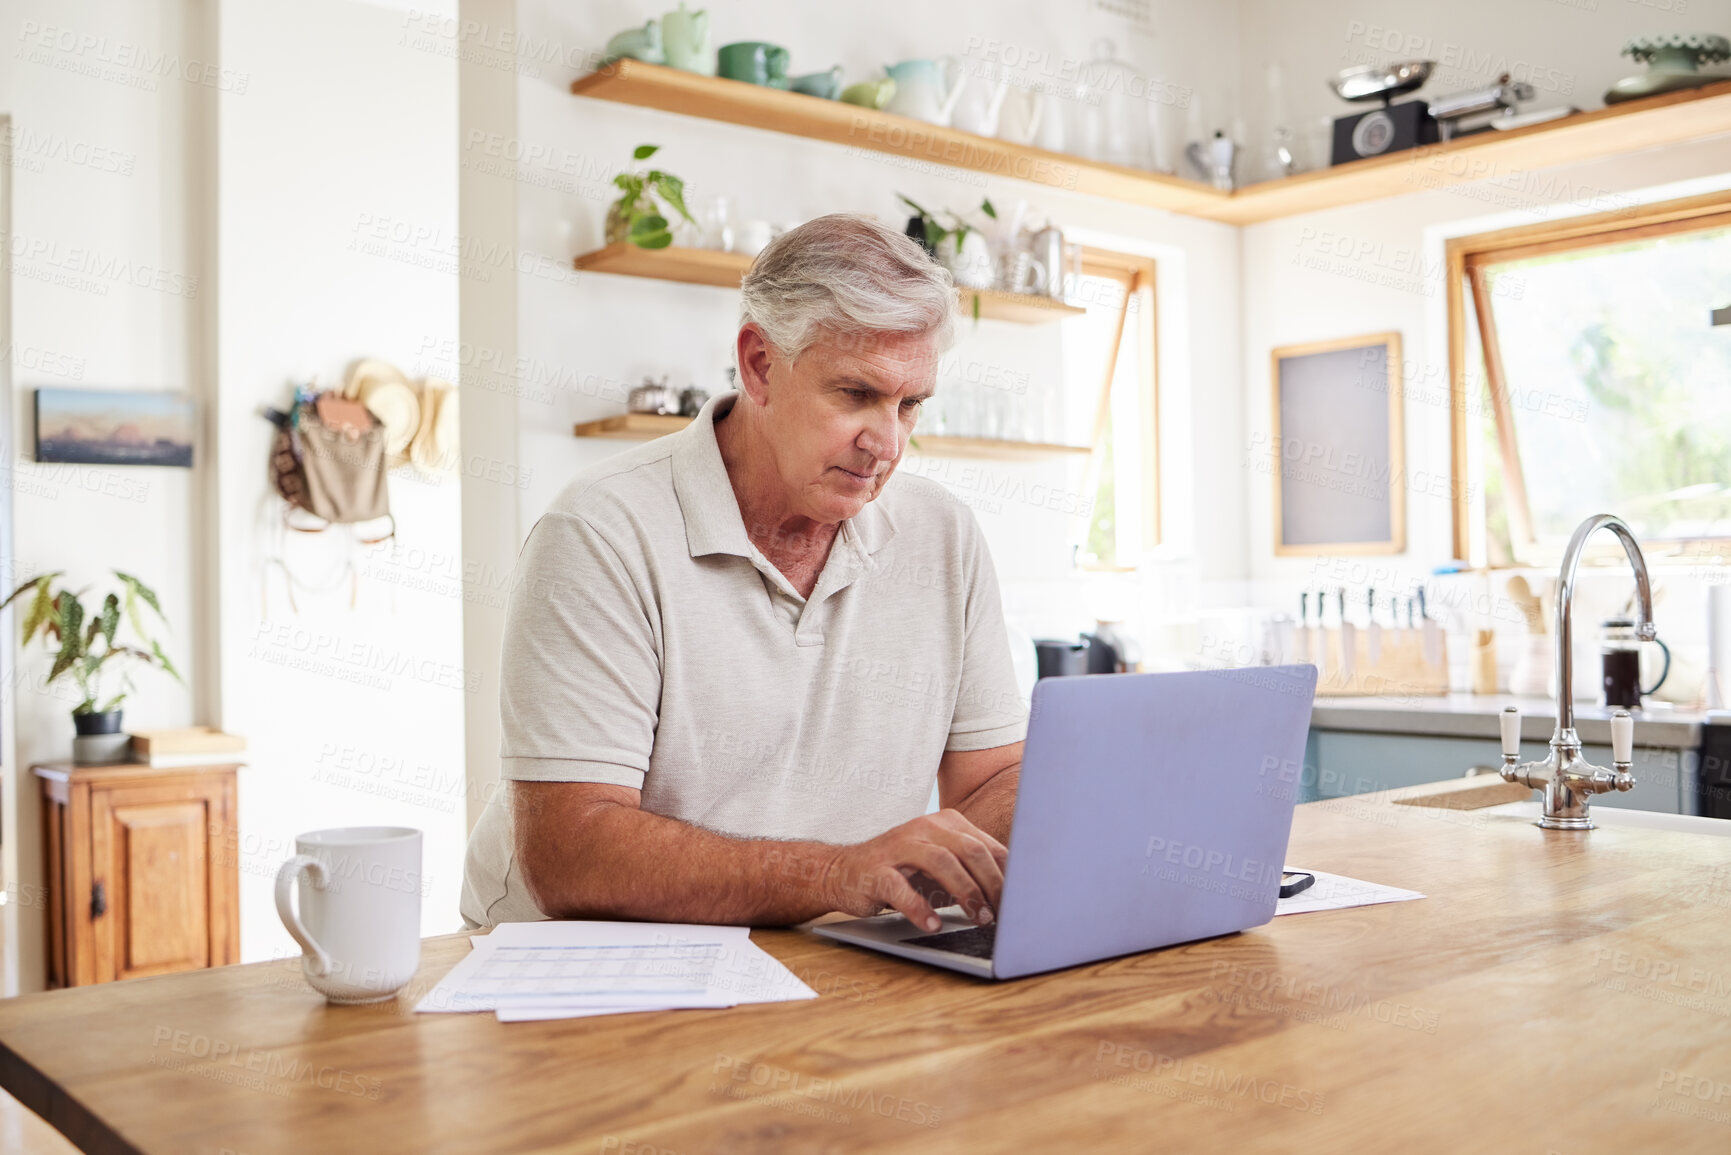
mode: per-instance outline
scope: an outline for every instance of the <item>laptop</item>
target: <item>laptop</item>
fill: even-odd
[[[1056,677],[1035,684],[1003,888],[994,924],[977,928],[954,906],[942,910],[944,928],[931,934],[897,913],[814,926],[819,936],[982,977],[1009,979],[1249,929],[1268,922],[1275,913],[1316,686],[1317,668],[1310,664],[1193,672]]]

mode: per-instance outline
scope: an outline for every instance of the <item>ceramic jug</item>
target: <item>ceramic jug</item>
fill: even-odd
[[[1008,91],[1008,82],[988,64],[971,77],[964,76],[958,80],[958,90],[951,119],[953,126],[961,130],[983,136],[993,136],[997,133],[1000,116]]]
[[[940,125],[948,126],[962,87],[962,63],[952,55],[934,60],[916,59],[885,67],[885,71],[896,84],[896,90],[887,107],[887,111]]]
[[[886,77],[878,80],[861,82],[849,86],[839,95],[842,102],[873,109],[883,109],[889,104],[896,91],[896,84],[893,79]]]
[[[715,75],[715,58],[710,48],[707,10],[689,11],[682,0],[677,10],[665,14],[661,21],[662,41],[666,64],[672,67],[704,75]]]
[[[1043,120],[1044,107],[1038,91],[1030,87],[1018,87],[1008,91],[1000,109],[996,133],[996,137],[1021,145],[1033,145]]]
[[[660,24],[651,18],[642,28],[634,28],[618,33],[608,41],[604,51],[606,59],[633,58],[647,63],[660,64],[665,63]]]

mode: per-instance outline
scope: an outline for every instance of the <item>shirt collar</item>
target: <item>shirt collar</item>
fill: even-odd
[[[685,523],[690,557],[729,554],[750,558],[753,552],[716,438],[714,420],[730,411],[740,394],[729,390],[710,399],[687,428],[672,436],[679,440],[671,455],[672,482]],[[881,495],[841,526],[841,538],[866,557],[879,551],[895,534],[895,525],[883,505]]]

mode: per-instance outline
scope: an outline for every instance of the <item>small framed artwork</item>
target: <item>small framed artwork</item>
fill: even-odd
[[[193,466],[195,404],[186,394],[142,391],[41,388],[35,392],[35,458],[38,462],[113,465]]]
[[[1400,334],[1388,332],[1359,337],[1277,348],[1272,352],[1272,455],[1274,546],[1275,555],[1398,554],[1406,549],[1403,385]]]

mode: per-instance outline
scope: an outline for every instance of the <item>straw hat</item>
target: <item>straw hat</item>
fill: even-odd
[[[415,390],[400,371],[388,363],[376,358],[365,358],[354,363],[346,377],[342,392],[344,396],[360,401],[380,422],[383,431],[386,454],[397,464],[404,460],[424,416]]]
[[[456,472],[460,451],[458,396],[457,390],[449,382],[430,378],[421,382],[420,423],[409,452],[410,459],[416,467],[429,472]]]

